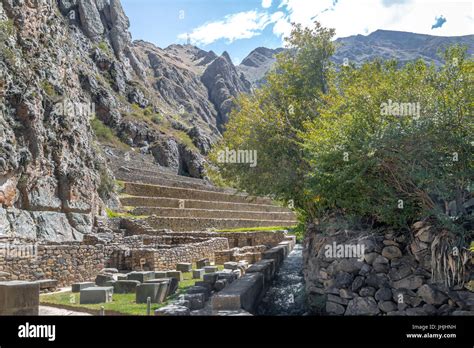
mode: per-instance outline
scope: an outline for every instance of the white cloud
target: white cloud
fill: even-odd
[[[262,0],[262,7],[265,8],[270,8],[272,4],[272,0]]]
[[[309,27],[317,19],[325,27],[335,28],[338,37],[369,33],[379,29],[394,30],[445,36],[465,35],[474,33],[474,22],[472,18],[473,4],[470,0],[384,0],[341,0],[337,1],[329,0],[312,1],[302,0],[281,0],[280,11],[284,11],[288,14],[277,19],[274,29],[275,34],[286,37],[290,32],[289,23],[296,22]],[[434,32],[431,28],[435,17],[443,15],[448,21]]]
[[[189,35],[193,43],[199,45],[207,45],[224,38],[229,43],[239,39],[247,39],[259,35],[268,25],[272,23],[271,16],[264,12],[248,11],[225,16],[223,20],[205,23],[205,24],[194,29]],[[178,36],[179,39],[183,40],[187,39],[187,33],[183,33]]]

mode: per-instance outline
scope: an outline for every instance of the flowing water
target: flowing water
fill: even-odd
[[[304,287],[304,280],[302,271],[303,267],[302,250],[302,245],[296,245],[294,249],[284,261],[265,296],[261,302],[257,310],[257,315],[284,316],[296,316],[303,315],[306,311],[306,299]]]

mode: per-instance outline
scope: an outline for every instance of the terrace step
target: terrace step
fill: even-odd
[[[137,175],[142,175],[161,178],[171,180],[190,183],[194,183],[199,185],[212,186],[210,183],[202,179],[201,179],[178,175],[169,171],[163,171],[163,169],[158,167],[154,169],[147,167],[142,168],[129,165],[130,164],[123,164],[119,166],[112,165],[113,170],[116,175],[123,174],[129,174],[132,179]]]
[[[152,228],[159,229],[170,229],[176,232],[195,231],[213,228],[220,229],[253,228],[256,227],[268,227],[277,225],[287,227],[292,227],[296,225],[295,221],[277,220],[279,221],[271,220],[237,219],[224,219],[202,218],[188,218],[166,217],[151,216],[145,220]]]
[[[269,198],[257,197],[252,197],[239,194],[235,194],[216,192],[204,190],[200,190],[154,185],[125,182],[125,193],[131,195],[140,196],[172,198],[214,201],[224,202],[243,203],[266,204],[272,204],[273,202]]]
[[[197,218],[230,219],[244,219],[257,220],[292,221],[296,223],[295,215],[291,212],[268,212],[258,211],[254,212],[244,211],[222,210],[196,209],[163,208],[157,207],[143,207],[141,208],[136,208],[131,212],[135,215],[156,215],[160,217],[174,217]]]
[[[116,172],[115,176],[117,180],[128,181],[132,181],[136,183],[139,183],[172,187],[186,188],[200,190],[205,190],[217,192],[229,193],[233,193],[236,191],[229,189],[224,189],[211,185],[204,181],[199,182],[195,182],[183,180],[178,176],[173,176],[169,175],[165,176],[156,172],[153,176],[136,172],[127,172],[121,169]]]
[[[180,201],[183,205],[182,208],[189,209],[227,210],[236,211],[270,212],[290,212],[288,208],[274,205],[263,204],[241,203],[224,202],[214,201],[196,200],[172,198],[135,196],[129,196],[125,197],[121,197],[120,200],[123,206],[127,206],[145,208],[145,207],[158,208],[180,208]]]

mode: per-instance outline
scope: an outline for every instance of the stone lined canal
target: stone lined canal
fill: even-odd
[[[306,304],[305,287],[303,273],[303,268],[302,245],[296,245],[294,249],[284,261],[272,284],[258,307],[256,315],[269,316],[298,316],[306,313]]]

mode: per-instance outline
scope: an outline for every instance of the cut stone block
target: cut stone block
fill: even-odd
[[[74,293],[78,293],[83,289],[89,288],[91,287],[95,287],[95,283],[91,282],[82,282],[78,283],[73,283],[72,286],[72,292]]]
[[[0,283],[0,316],[37,316],[39,312],[39,295],[40,287],[38,283],[21,281],[5,281]]]
[[[276,269],[275,268],[275,260],[271,259],[263,259],[254,264],[247,269],[247,274],[252,273],[261,273],[264,275],[265,285],[269,285],[275,274]]]
[[[288,256],[291,251],[292,251],[291,242],[287,241],[282,241],[284,242],[280,242],[277,246],[283,246],[281,247],[285,248],[285,257]]]
[[[165,271],[158,271],[153,273],[155,273],[155,279],[158,279],[167,278],[167,272]]]
[[[190,314],[190,310],[188,307],[182,306],[173,305],[170,305],[163,307],[155,311],[155,316],[189,316]]]
[[[104,287],[113,287],[115,286],[116,280],[112,280],[105,282]]]
[[[224,269],[235,270],[239,268],[239,263],[235,262],[227,262],[225,263],[224,264]]]
[[[206,302],[207,301],[211,294],[211,289],[207,287],[198,286],[194,286],[187,289],[187,294],[204,294],[205,298]]]
[[[120,275],[117,275],[117,280],[119,281],[128,280],[128,276],[127,275],[123,275],[124,274]]]
[[[221,279],[215,282],[217,283],[214,284],[214,288],[217,292],[221,291],[226,287],[228,283],[227,279]]]
[[[101,274],[102,273],[117,274],[119,271],[115,268],[105,268],[101,270]]]
[[[143,283],[148,280],[151,280],[155,278],[155,272],[151,271],[146,271],[144,272],[132,272],[127,275],[127,279],[130,280],[136,280],[142,283]]]
[[[133,280],[118,280],[114,285],[114,292],[118,294],[136,293],[136,287],[141,284],[140,283],[139,281]]]
[[[57,280],[50,279],[47,279],[43,280],[38,280],[34,282],[38,284],[39,284],[40,290],[49,289],[53,289],[57,288],[58,282]]]
[[[205,272],[204,269],[196,269],[194,270],[193,271],[193,279],[198,279],[202,278]]]
[[[196,262],[196,266],[198,269],[202,269],[207,266],[210,266],[210,260],[207,258],[203,258],[205,259],[201,259]]]
[[[279,246],[268,250],[263,253],[262,254],[262,259],[271,259],[275,261],[275,265],[277,269],[279,268],[285,257],[285,247],[281,246]]]
[[[167,271],[166,274],[167,277],[170,278],[174,278],[178,280],[178,281],[182,281],[183,280],[183,276],[181,271]]]
[[[243,309],[251,313],[253,312],[263,292],[264,284],[264,276],[260,273],[245,274],[243,277],[235,281],[220,292],[212,297],[212,308],[214,311],[227,310],[238,310]]]
[[[95,284],[100,287],[102,287],[106,285],[104,284],[108,281],[114,280],[114,279],[112,275],[104,274],[98,274],[95,280]]]
[[[236,278],[236,276],[232,271],[230,272],[221,271],[216,273],[218,276],[218,280],[226,280],[229,284],[233,282]]]
[[[205,273],[214,273],[218,271],[218,267],[216,266],[206,266],[202,269],[204,269]]]
[[[218,279],[218,274],[216,273],[207,273],[209,274],[204,274],[203,278],[204,282],[209,283],[209,284],[214,285],[215,283]]]
[[[203,281],[197,281],[199,282],[195,282],[195,286],[198,287],[202,287],[206,288],[209,292],[213,289],[213,285],[209,283],[207,283]]]
[[[147,303],[147,298],[150,297],[152,303],[162,303],[166,297],[167,289],[167,283],[163,282],[158,283],[146,283],[138,285],[136,289],[136,303]]]
[[[184,272],[191,272],[192,270],[192,264],[190,263],[179,263],[176,265],[176,269],[179,271]]]
[[[190,309],[193,310],[198,310],[204,308],[205,302],[205,295],[202,293],[197,293],[195,294],[186,294],[184,295],[184,299],[185,301],[189,301]]]
[[[149,280],[144,283],[147,284],[163,284],[160,286],[164,287],[160,289],[160,292],[164,292],[165,293],[160,293],[160,296],[162,296],[162,300],[160,301],[164,301],[169,295],[171,295],[170,291],[171,291],[170,287],[172,283],[174,283],[178,284],[177,280],[172,278],[162,278],[164,279],[159,279]]]
[[[93,288],[85,288],[80,291],[80,304],[94,304],[107,303],[112,302],[113,291],[113,287],[95,287]]]

